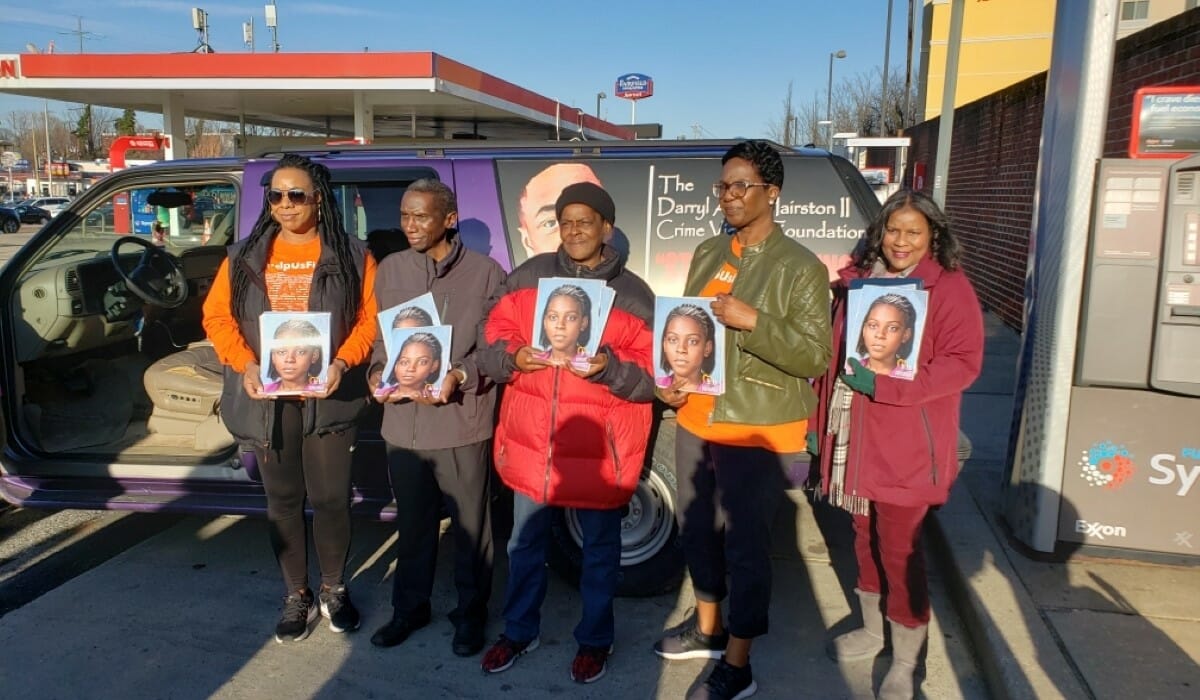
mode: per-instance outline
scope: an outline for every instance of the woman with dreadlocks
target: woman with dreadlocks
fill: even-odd
[[[283,156],[272,173],[261,213],[247,239],[231,246],[204,304],[204,328],[226,370],[221,405],[222,418],[233,435],[256,453],[266,495],[272,545],[287,586],[283,613],[274,633],[277,642],[304,640],[319,613],[327,617],[333,632],[355,630],[360,619],[342,580],[350,538],[350,469],[357,422],[367,390],[362,364],[370,357],[376,331],[375,262],[364,246],[347,235],[331,188],[328,168],[299,155]],[[257,360],[260,356],[259,316],[263,311],[330,312],[331,348],[337,348],[328,369],[326,391],[270,400],[263,393]],[[306,496],[313,510],[313,536],[321,573],[321,588],[315,597],[308,584],[307,539],[304,505]]]

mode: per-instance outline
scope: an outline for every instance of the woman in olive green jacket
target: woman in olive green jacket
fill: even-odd
[[[817,401],[808,379],[825,373],[831,354],[828,272],[815,255],[784,235],[772,215],[783,181],[783,163],[777,148],[762,140],[736,144],[723,156],[722,176],[713,188],[733,235],[708,239],[698,247],[689,270],[685,294],[716,298],[710,305],[715,316],[726,326],[725,393],[718,397],[683,392],[681,382],[659,391],[659,398],[677,410],[676,469],[678,487],[677,520],[697,602],[695,624],[656,643],[655,652],[667,659],[714,658],[721,660],[692,698],[748,698],[757,689],[748,660],[752,639],[767,632],[771,581],[769,525],[787,481],[786,472],[805,449],[806,419]],[[729,595],[728,625],[722,622],[720,601]]]

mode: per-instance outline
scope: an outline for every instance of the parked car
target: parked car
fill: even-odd
[[[276,153],[247,159],[176,160],[118,172],[97,183],[12,258],[0,274],[0,422],[4,443],[0,458],[0,497],[26,506],[249,513],[264,513],[265,501],[252,452],[244,451],[223,426],[220,414],[221,368],[201,329],[201,305],[230,243],[248,235],[259,215]],[[449,141],[400,147],[339,147],[304,151],[329,168],[346,228],[381,256],[407,245],[399,228],[399,201],[406,186],[419,177],[434,177],[453,185],[459,202],[459,233],[464,243],[510,269],[534,253],[545,202],[525,201],[526,184],[537,175],[589,172],[609,188],[619,211],[612,244],[628,254],[628,266],[662,295],[680,295],[694,247],[706,238],[725,234],[722,216],[710,188],[721,172],[720,158],[731,142],[621,142],[458,145]],[[850,162],[821,150],[781,149],[787,177],[775,212],[787,235],[802,240],[833,269],[842,264],[881,205]],[[660,409],[640,483],[622,522],[621,594],[653,595],[679,584],[683,571],[682,553],[675,541],[674,413]],[[353,465],[354,512],[374,518],[394,518],[377,403],[368,402]],[[162,248],[149,243],[155,208],[207,207],[206,197],[227,210],[212,220],[210,237],[174,229]],[[555,528],[551,565],[571,577],[579,565],[581,533],[573,511],[565,509]]]
[[[22,204],[37,207],[44,209],[50,213],[51,217],[57,216],[72,200],[67,197],[47,196],[49,197],[36,197],[25,200]]]
[[[21,223],[20,215],[15,208],[5,207],[0,207],[0,230],[4,233],[15,233],[20,229]]]

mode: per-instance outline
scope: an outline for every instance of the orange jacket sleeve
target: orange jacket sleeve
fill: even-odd
[[[257,359],[242,335],[240,329],[231,309],[231,292],[229,280],[229,262],[227,258],[221,264],[203,305],[203,326],[207,336],[212,343],[220,361],[237,372],[244,373],[247,364]]]
[[[376,336],[378,308],[374,290],[377,264],[371,254],[367,253],[364,266],[362,297],[358,317],[348,336],[336,353],[335,358],[343,360],[350,368],[367,361],[370,358]]]

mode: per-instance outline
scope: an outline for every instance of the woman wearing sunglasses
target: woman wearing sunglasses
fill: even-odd
[[[222,419],[241,443],[254,446],[266,494],[271,541],[287,587],[282,616],[275,629],[277,642],[304,640],[319,613],[328,618],[332,632],[355,630],[360,619],[342,580],[350,538],[350,469],[357,422],[367,390],[362,364],[369,358],[376,333],[375,262],[364,246],[347,235],[331,189],[328,169],[300,155],[285,155],[273,170],[261,213],[247,239],[231,246],[204,304],[204,328],[225,368],[225,385],[221,401]],[[331,347],[336,349],[328,369],[326,391],[270,400],[264,395],[257,360],[260,351],[259,316],[263,311],[330,312]],[[321,588],[315,597],[308,583],[307,538],[304,505],[306,496],[313,510],[313,536],[321,573]]]

